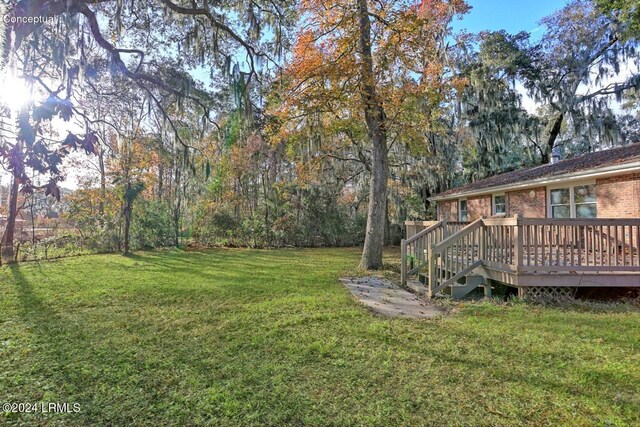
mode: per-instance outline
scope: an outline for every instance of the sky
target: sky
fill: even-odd
[[[485,30],[498,30],[503,29],[512,34],[522,31],[530,32],[533,38],[542,33],[538,23],[540,19],[551,14],[565,5],[568,1],[562,0],[466,0],[472,8],[470,12],[464,16],[462,20],[456,20],[453,24],[454,30],[458,31],[464,29],[468,32],[474,33]]]
[[[570,0],[466,0],[472,8],[470,12],[465,15],[462,20],[455,20],[452,25],[455,32],[464,30],[470,33],[475,33],[486,30],[494,31],[503,29],[512,35],[522,31],[530,32],[532,41],[538,40],[544,34],[544,28],[539,25],[540,19],[551,14],[565,6]],[[633,74],[638,72],[638,66],[628,63],[621,64],[622,70],[620,75],[604,81],[602,86],[615,81],[620,81],[628,78]],[[518,82],[516,88],[522,96],[522,106],[531,113],[535,112],[538,106],[527,94],[522,84]],[[582,85],[579,91],[586,92],[594,88]],[[619,110],[619,104],[615,102],[611,105],[614,111]]]

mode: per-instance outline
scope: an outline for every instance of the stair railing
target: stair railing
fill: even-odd
[[[445,239],[448,234],[446,221],[439,221],[407,239],[403,239],[401,243],[401,282],[403,286],[406,286],[408,278],[412,275],[417,273],[427,265],[429,257],[428,251],[431,246]]]
[[[428,252],[428,286],[427,297],[431,298],[439,291],[449,286],[478,267],[482,265],[486,251],[483,219],[478,219],[456,233],[446,238],[439,243],[431,246]]]

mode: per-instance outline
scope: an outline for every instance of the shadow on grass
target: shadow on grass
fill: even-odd
[[[232,280],[235,287],[243,282],[255,284],[256,281],[295,280],[305,276],[305,274],[315,267],[321,267],[326,263],[321,260],[309,260],[302,256],[292,257],[290,253],[283,254],[278,251],[219,250],[214,249],[209,252],[181,252],[174,256],[163,253],[128,254],[126,257],[143,265],[151,265],[156,268],[145,270],[152,273],[165,273],[169,272],[173,275],[186,274],[199,277],[216,283],[226,280]],[[282,260],[288,261],[290,268],[283,268]],[[334,275],[331,271],[323,273],[325,275]]]
[[[22,273],[19,265],[11,265],[9,269],[15,281],[18,303],[18,313],[21,318],[32,330],[34,339],[39,355],[45,355],[46,364],[40,367],[44,378],[55,380],[55,384],[51,384],[56,396],[65,396],[72,390],[82,389],[82,384],[75,381],[76,375],[68,371],[76,362],[76,352],[78,347],[78,342],[85,339],[79,331],[78,326],[66,320],[43,299],[37,295],[31,283]]]

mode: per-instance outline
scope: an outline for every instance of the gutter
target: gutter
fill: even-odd
[[[510,191],[539,187],[544,185],[548,185],[564,181],[570,181],[588,178],[597,178],[636,172],[640,172],[640,161],[635,162],[584,170],[576,172],[553,176],[548,176],[518,183],[508,184],[451,194],[444,196],[434,196],[427,199],[430,201],[441,201],[454,200],[458,198],[491,194],[495,192]]]

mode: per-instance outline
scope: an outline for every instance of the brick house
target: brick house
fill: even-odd
[[[429,200],[437,202],[438,221],[406,221],[407,238],[401,241],[401,283],[413,286],[429,298],[440,292],[449,292],[451,296],[461,297],[481,286],[489,296],[495,282],[517,288],[520,295],[564,297],[591,292],[583,288],[640,288],[640,142],[623,147],[587,154],[571,159],[498,175],[438,194]]]
[[[470,222],[482,217],[512,217],[517,215],[526,218],[640,218],[640,142],[626,146],[587,154],[572,159],[554,162],[549,164],[501,174],[441,193],[429,199],[437,203],[438,220]]]
[[[449,292],[452,297],[461,297],[480,287],[490,296],[495,282],[517,288],[520,296],[575,296],[589,288],[640,288],[640,142],[540,166],[501,174],[438,194],[430,199],[437,203],[438,221],[406,221],[407,238],[401,241],[401,281],[403,285],[410,285],[430,298],[440,292]]]

